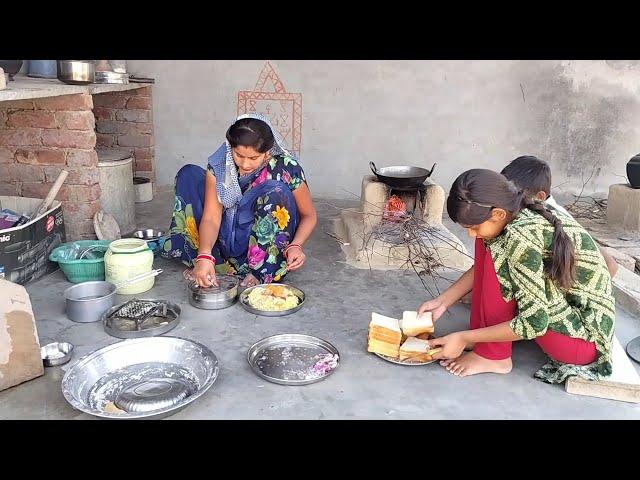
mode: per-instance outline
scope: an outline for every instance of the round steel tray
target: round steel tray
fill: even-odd
[[[239,302],[245,310],[256,315],[274,317],[289,315],[299,310],[304,305],[306,298],[306,296],[304,292],[298,288],[291,285],[280,283],[272,283],[269,285],[283,286],[287,288],[301,300],[296,307],[287,310],[279,311],[266,311],[257,309],[250,304],[248,298],[249,294],[256,288],[264,288],[264,285],[255,285],[244,290],[239,296]]]
[[[411,366],[417,366],[426,365],[438,361],[436,360],[432,360],[425,362],[406,360],[404,361],[377,353],[374,352],[375,355],[389,362],[400,365]]]
[[[313,336],[298,334],[281,334],[262,339],[250,347],[247,354],[247,360],[253,371],[260,377],[268,381],[283,385],[305,385],[321,381],[334,372],[340,364],[340,355],[337,349],[327,341]],[[337,355],[337,366],[325,373],[316,373],[312,367],[325,355]]]
[[[99,417],[114,419],[158,419],[171,415],[181,410],[204,394],[215,382],[219,373],[218,359],[211,350],[202,344],[186,339],[175,337],[155,337],[121,341],[97,350],[82,358],[68,370],[62,381],[62,391],[65,398],[73,407],[85,413]],[[113,413],[107,410],[114,407],[128,410],[120,413]]]
[[[161,335],[170,331],[178,325],[180,320],[181,309],[179,305],[167,301],[155,299],[138,299],[145,301],[161,301],[167,304],[167,315],[171,314],[166,325],[153,320],[161,317],[152,316],[142,322],[140,330],[134,330],[135,326],[135,322],[131,320],[121,320],[117,321],[113,318],[108,318],[110,314],[118,310],[123,305],[120,304],[111,308],[104,313],[101,318],[105,332],[114,337],[123,339],[144,338]],[[117,328],[117,323],[122,327],[132,327],[130,328]]]

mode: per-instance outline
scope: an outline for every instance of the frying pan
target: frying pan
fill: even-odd
[[[428,177],[432,174],[436,164],[434,163],[431,170],[413,166],[391,166],[378,169],[372,160],[369,164],[372,171],[380,181],[392,187],[399,188],[416,187],[420,187]]]

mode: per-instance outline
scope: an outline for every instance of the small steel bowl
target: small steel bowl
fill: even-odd
[[[165,236],[165,232],[160,230],[150,229],[141,229],[133,232],[132,237],[139,239],[145,240],[147,244],[152,251],[156,256],[159,254],[161,246],[161,239]]]
[[[165,235],[165,232],[163,231],[152,229],[143,229],[135,231],[132,235],[135,239],[136,238],[148,241],[151,240],[156,240]]]
[[[49,367],[62,365],[67,363],[71,359],[74,348],[72,344],[65,342],[54,342],[41,347],[41,357],[45,366]]]

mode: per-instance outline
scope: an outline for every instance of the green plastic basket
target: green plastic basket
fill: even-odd
[[[105,271],[104,258],[71,260],[66,260],[59,258],[61,254],[73,244],[77,244],[81,247],[99,246],[105,248],[97,248],[96,250],[102,252],[106,252],[107,248],[111,241],[105,240],[81,240],[79,241],[66,243],[54,249],[49,256],[50,260],[58,263],[69,282],[78,283],[88,281],[98,281],[105,280]]]

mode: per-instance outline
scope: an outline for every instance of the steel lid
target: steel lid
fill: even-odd
[[[198,286],[196,282],[190,282],[188,286],[189,290],[194,293],[203,294],[211,294],[213,295],[218,294],[225,293],[237,287],[239,283],[239,279],[237,277],[230,275],[217,275],[216,279],[219,285],[217,286],[206,287],[202,287]]]

